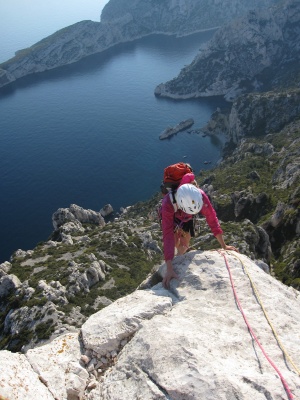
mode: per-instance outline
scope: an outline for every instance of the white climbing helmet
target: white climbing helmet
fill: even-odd
[[[197,187],[192,184],[182,184],[178,189],[176,193],[176,201],[179,209],[183,211],[188,214],[197,214],[201,209],[203,205],[203,201],[201,192],[200,191]]]

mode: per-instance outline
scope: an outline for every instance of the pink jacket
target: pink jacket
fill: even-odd
[[[193,218],[193,215],[187,214],[180,210],[175,211],[172,202],[172,196],[166,195],[162,202],[162,230],[163,234],[164,254],[165,261],[174,259],[175,240],[174,237],[174,217],[184,222],[185,222]],[[203,201],[203,206],[200,212],[205,217],[208,224],[212,232],[215,236],[218,234],[222,234],[223,232],[221,228],[215,211],[210,202],[208,197],[203,190],[199,189],[202,195]],[[194,174],[186,174],[182,179],[181,184],[188,183],[194,180]]]

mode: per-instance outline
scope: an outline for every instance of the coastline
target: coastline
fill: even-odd
[[[175,32],[170,32],[156,31],[123,38],[122,25],[120,28],[116,25],[88,20],[87,19],[61,29],[35,43],[28,48],[16,50],[15,56],[1,63],[0,64],[0,89],[21,78],[30,75],[55,69],[67,65],[73,64],[87,57],[101,53],[112,48],[117,45],[133,42],[151,36],[173,36],[178,39],[216,30],[218,27],[197,30],[190,33],[180,35]],[[95,45],[88,48],[81,43],[81,37],[87,34],[92,35],[89,31],[89,27],[96,31],[93,38]],[[66,59],[65,55],[71,52],[79,42],[81,47],[77,49],[72,58]],[[113,41],[107,45],[108,36],[113,36]],[[184,97],[173,97],[179,99]],[[60,51],[63,47],[65,51]],[[56,57],[56,62],[52,60]],[[98,44],[101,40],[101,45]],[[98,38],[96,41],[96,34]]]

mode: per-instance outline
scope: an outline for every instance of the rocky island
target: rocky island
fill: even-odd
[[[176,126],[172,127],[168,127],[160,134],[159,139],[161,140],[169,138],[174,135],[181,131],[185,130],[192,126],[194,123],[194,121],[191,117],[190,119],[184,120],[177,124]]]

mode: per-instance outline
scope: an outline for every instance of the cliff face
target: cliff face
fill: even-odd
[[[146,29],[150,32],[174,33],[177,35],[183,35],[190,34],[197,31],[218,27],[231,20],[246,13],[250,9],[257,9],[267,7],[277,1],[265,0],[261,1],[255,0],[251,2],[235,0],[230,1],[212,0],[171,0],[165,1],[153,0],[149,1],[145,0],[110,0],[108,4],[104,7],[101,17],[102,22],[116,23],[131,20],[142,29]]]
[[[148,289],[138,290],[91,316],[78,331],[60,336],[50,343],[22,354],[17,354],[6,351],[0,351],[0,395],[5,398],[29,400],[36,398],[54,400],[78,399],[87,400],[134,400],[140,398],[147,400],[168,399],[205,399],[209,400],[234,398],[257,399],[291,399],[300,397],[300,379],[297,373],[300,322],[299,309],[299,292],[282,284],[264,272],[248,258],[234,253],[227,254],[227,268],[223,255],[215,251],[199,252],[194,251],[176,259],[174,267],[180,279],[172,281],[170,290],[163,289],[161,282]],[[241,314],[242,309],[252,331],[251,335]],[[165,273],[165,264],[160,267],[160,276]],[[229,277],[229,271],[236,293],[235,297]],[[236,303],[238,297],[239,309]]]
[[[16,56],[0,65],[0,87],[6,85],[23,76],[55,68],[75,62],[85,57],[102,51],[116,44],[137,39],[150,34],[157,33],[185,35],[203,30],[217,27],[237,16],[241,15],[249,9],[263,7],[276,2],[276,0],[252,1],[250,6],[248,1],[228,0],[224,1],[216,0],[212,2],[207,0],[170,0],[162,2],[158,1],[135,0],[126,2],[122,0],[110,0],[103,10],[101,22],[83,21],[65,28],[42,40],[31,47],[16,52]]]
[[[255,249],[256,258],[261,258],[268,262],[272,273],[279,279],[287,284],[291,284],[299,290],[300,286],[300,269],[299,265],[300,243],[299,239],[300,229],[300,118],[284,126],[282,130],[262,136],[255,136],[255,130],[251,136],[247,130],[247,136],[241,136],[222,161],[213,171],[202,171],[200,184],[211,197],[219,217],[223,222],[225,232],[229,241],[237,243],[237,236],[249,237],[250,248]],[[244,231],[250,222],[256,227],[249,232]],[[281,123],[280,109],[274,108],[274,114],[278,114]],[[240,243],[239,248],[241,252],[245,253],[245,247]],[[268,120],[261,118],[262,123]],[[268,253],[270,257],[268,261],[267,257]]]
[[[31,47],[17,52],[15,57],[0,65],[1,69],[0,86],[4,85],[23,76],[51,69],[75,62],[91,54],[104,50],[114,44],[122,41],[122,32],[117,28],[106,29],[106,27],[99,23],[90,21],[82,21],[59,31],[35,44]]]
[[[229,117],[228,130],[229,138],[237,143],[241,138],[248,136],[263,136],[271,133],[278,132],[286,125],[290,122],[299,117],[300,113],[300,89],[289,89],[291,90],[278,91],[250,94],[244,95],[237,98],[233,103]]]
[[[298,0],[289,0],[283,4],[259,11],[250,11],[247,16],[237,20],[219,29],[211,40],[190,65],[182,69],[178,77],[164,84],[160,84],[155,91],[156,95],[177,98],[186,98],[222,95],[231,100],[241,93],[259,89],[265,84],[273,85],[277,75],[282,75],[282,69],[289,69],[291,64],[293,68],[300,63],[300,4]],[[280,85],[277,80],[276,85]]]

